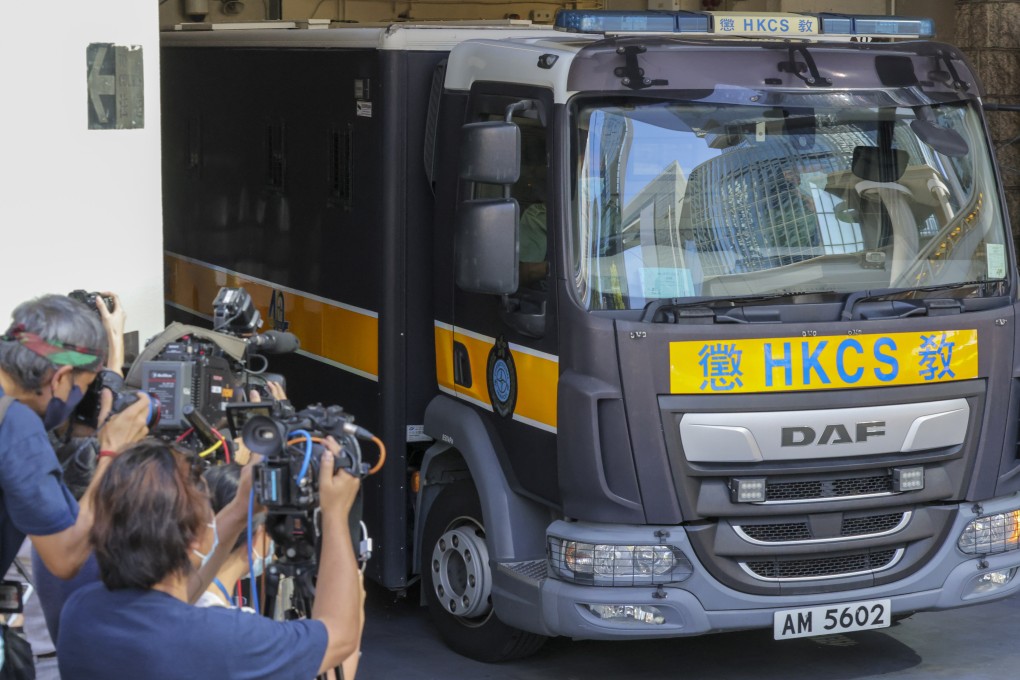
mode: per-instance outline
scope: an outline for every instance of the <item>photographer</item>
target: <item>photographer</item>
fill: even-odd
[[[248,547],[246,537],[243,532],[234,544],[231,553],[216,575],[211,584],[195,603],[198,606],[236,607],[241,604],[235,601],[233,591],[238,581],[249,576]],[[227,506],[237,495],[242,467],[235,463],[209,467],[202,475],[207,485],[213,511],[217,513]],[[265,515],[261,513],[253,518],[252,559],[251,578],[260,578],[265,567],[273,559],[273,546],[265,531]]]
[[[0,431],[0,574],[8,568],[27,534],[45,565],[58,577],[71,578],[89,556],[88,533],[92,519],[92,491],[116,452],[145,435],[148,400],[144,398],[108,421],[98,434],[102,455],[93,481],[79,505],[63,483],[59,464],[46,432],[64,424],[103,365],[108,352],[107,335],[97,313],[64,296],[50,295],[20,304],[14,312],[11,326],[0,339],[0,390],[6,410]]]
[[[58,657],[63,676],[83,680],[118,677],[173,678],[261,678],[306,680],[344,663],[344,680],[353,679],[363,620],[363,595],[346,517],[361,483],[347,472],[319,475],[319,491],[323,542],[313,619],[278,622],[234,609],[193,607],[187,603],[196,582],[207,583],[225,560],[242,529],[252,481],[251,465],[242,470],[237,496],[214,518],[200,475],[189,459],[158,440],[145,440],[115,459],[99,484],[95,499],[95,522],[91,535],[103,582],[84,587],[71,596],[62,612]],[[332,470],[339,446],[330,438],[322,457],[321,470]]]
[[[76,499],[80,502],[92,483],[102,446],[93,426],[71,420],[48,433],[64,472],[64,482]],[[44,564],[37,550],[33,549],[31,555],[35,586],[51,640],[57,641],[60,610],[69,595],[84,584],[99,581],[98,565],[92,555],[71,580],[56,577]],[[111,292],[101,292],[92,300],[108,339],[108,354],[104,370],[122,375],[125,361],[124,333],[126,321],[126,312],[118,296]],[[100,395],[101,406],[98,422],[102,422],[109,410],[112,396],[106,389]],[[86,305],[84,291],[77,291],[68,296]],[[103,298],[113,302],[112,308],[107,306]]]

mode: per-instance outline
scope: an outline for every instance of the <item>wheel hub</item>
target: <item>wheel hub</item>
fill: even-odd
[[[487,615],[490,610],[491,576],[488,564],[488,553],[481,527],[473,523],[466,523],[449,529],[439,537],[433,548],[431,564],[432,585],[439,602],[448,613],[457,617],[469,619]]]

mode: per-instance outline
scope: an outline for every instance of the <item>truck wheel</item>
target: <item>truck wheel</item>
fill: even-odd
[[[421,555],[421,583],[430,614],[445,643],[457,653],[476,660],[490,663],[520,658],[533,654],[542,646],[547,638],[506,625],[495,616],[491,595],[492,578],[479,498],[471,482],[458,482],[444,487],[434,502],[425,523]]]

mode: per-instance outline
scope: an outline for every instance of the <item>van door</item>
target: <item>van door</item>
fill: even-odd
[[[521,170],[519,180],[510,187],[510,197],[517,201],[520,215],[519,244],[519,286],[514,293],[501,296],[455,290],[453,315],[455,386],[457,395],[491,414],[491,423],[506,452],[502,464],[512,485],[521,491],[558,504],[556,449],[556,389],[559,375],[555,294],[555,252],[558,242],[555,219],[554,181],[550,150],[551,93],[530,88],[494,87],[490,84],[472,89],[466,122],[505,121],[509,107],[514,107],[509,120],[519,126],[521,141]],[[461,198],[491,198],[504,196],[504,186],[464,181]]]

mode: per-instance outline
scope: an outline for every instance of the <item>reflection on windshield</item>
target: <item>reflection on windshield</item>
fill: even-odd
[[[1007,264],[1002,219],[979,116],[964,104],[911,108],[850,107],[828,110],[642,102],[625,105],[582,107],[578,112],[579,147],[574,259],[577,286],[590,309],[636,309],[654,299],[798,292],[843,292],[1005,278]]]

